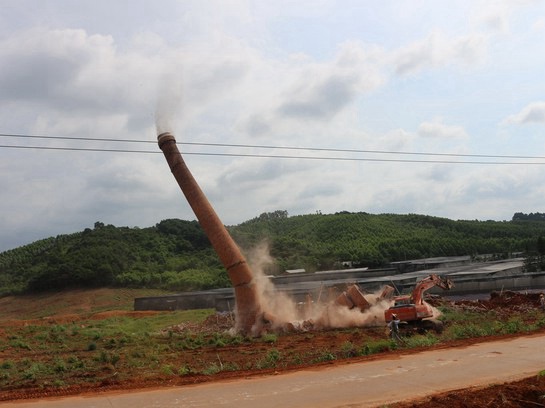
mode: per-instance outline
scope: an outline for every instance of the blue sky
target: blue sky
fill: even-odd
[[[298,150],[180,145],[188,165],[225,224],[237,224],[267,211],[287,210],[290,215],[344,211],[426,214],[454,219],[509,220],[515,212],[544,212],[545,171],[545,0],[496,1],[236,1],[0,0],[0,150],[0,251],[51,236],[83,230],[98,221],[119,226],[149,227],[166,218],[195,219],[154,142],[158,130],[172,130],[179,143],[195,143],[309,148],[325,150]],[[16,138],[8,134],[135,140],[143,143]],[[33,149],[7,146],[144,150],[157,153],[128,153]],[[200,153],[317,156],[323,159],[217,156],[195,154]],[[474,161],[511,164],[478,164]]]

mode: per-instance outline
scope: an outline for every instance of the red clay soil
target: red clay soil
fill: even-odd
[[[192,367],[205,367],[213,362],[220,364],[228,361],[241,369],[234,371],[225,370],[212,375],[196,374],[146,377],[137,369],[121,381],[113,375],[99,384],[79,385],[84,383],[68,385],[60,389],[43,389],[39,387],[27,389],[0,390],[0,401],[66,395],[93,393],[103,391],[143,389],[190,384],[256,376],[297,370],[307,367],[339,365],[392,357],[393,354],[405,354],[421,352],[421,349],[391,351],[368,356],[350,357],[350,350],[346,350],[346,344],[358,344],[362,330],[368,335],[384,338],[384,329],[365,329],[316,331],[303,333],[280,334],[272,345],[265,342],[245,343],[218,348],[214,347],[184,351],[177,361],[172,364],[178,367],[186,364]],[[390,405],[400,408],[419,407],[425,408],[434,407],[528,407],[545,406],[545,378],[536,376],[525,380],[476,389],[453,391],[420,400]],[[523,295],[512,292],[505,292],[501,294],[493,294],[488,301],[465,301],[449,302],[451,306],[467,309],[482,310],[493,310],[507,315],[514,310],[522,311],[540,306],[538,294]],[[338,352],[344,349],[346,358],[317,363],[305,360],[294,366],[282,367],[276,366],[272,369],[255,369],[256,356],[266,355],[272,348],[283,354],[295,356],[306,356],[319,350],[334,350]],[[232,320],[226,315],[213,315],[202,324],[187,324],[168,329],[172,331],[180,331],[189,330],[206,334],[224,331],[232,326]],[[441,348],[462,347],[479,342],[497,340],[498,337],[459,340],[432,346],[433,349]],[[440,298],[433,298],[430,303],[446,302]],[[137,317],[134,312],[108,312],[112,313],[125,313]],[[10,325],[25,324],[24,322],[10,321]],[[96,318],[102,318],[109,313],[96,314]],[[74,315],[67,317],[73,321]],[[54,318],[62,321],[63,317]]]
[[[395,408],[446,408],[489,407],[503,407],[507,408],[522,407],[545,407],[545,377],[536,377],[538,376],[514,382],[495,385],[479,388],[454,391],[434,395],[418,401],[395,404]]]

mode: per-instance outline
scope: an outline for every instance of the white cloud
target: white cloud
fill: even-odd
[[[447,65],[458,64],[470,66],[479,63],[484,59],[487,49],[487,37],[481,34],[471,34],[454,38],[450,38],[440,31],[435,31],[425,39],[414,43],[399,49],[392,55],[392,62],[396,74],[401,75],[405,75],[417,73],[425,69],[435,68]]]
[[[502,3],[497,3],[478,8],[474,13],[473,18],[476,24],[483,24],[488,29],[502,33],[507,33],[509,30],[509,25],[510,9],[506,3],[508,2],[504,2]]]
[[[385,78],[381,70],[381,66],[376,63],[373,53],[366,51],[359,43],[345,43],[340,46],[337,54],[333,60],[320,63],[315,62],[311,59],[298,57],[279,67],[285,71],[279,77],[283,79],[277,91],[276,119],[287,119],[327,121],[348,107],[361,95],[377,88],[384,84]]]
[[[516,124],[539,123],[545,123],[545,102],[539,101],[529,104],[516,114],[511,115],[504,119],[503,124]]]
[[[543,17],[536,19],[532,26],[532,29],[537,32],[542,31],[545,29],[545,17]]]
[[[468,139],[468,135],[462,126],[452,126],[446,125],[440,122],[423,122],[418,126],[417,134],[422,137],[436,138],[447,139]]]
[[[88,35],[85,31],[68,29],[60,30],[33,29],[4,39],[0,45],[0,58],[5,61],[4,68],[0,73],[0,87],[3,91],[0,100],[1,105],[33,106],[38,110],[53,116],[80,115],[90,117],[103,115],[126,114],[129,121],[137,121],[148,112],[156,94],[157,64],[154,59],[134,53],[119,54],[116,50],[114,41],[110,36],[96,35]]]

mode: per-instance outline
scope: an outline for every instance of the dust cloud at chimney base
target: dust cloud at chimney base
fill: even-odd
[[[297,302],[285,293],[278,290],[264,272],[266,265],[273,262],[269,252],[268,244],[264,241],[246,254],[248,262],[254,275],[254,281],[257,288],[258,301],[263,311],[263,323],[257,323],[253,330],[255,335],[259,335],[261,331],[302,331],[318,329],[356,327],[369,326],[378,326],[384,324],[384,311],[392,305],[391,300],[380,298],[382,289],[377,292],[363,295],[368,304],[368,308],[363,311],[357,307],[350,308],[336,301],[339,293],[324,287],[320,289],[314,300],[309,292],[304,302]]]

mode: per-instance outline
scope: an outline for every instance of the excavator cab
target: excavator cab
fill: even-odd
[[[405,306],[414,305],[410,297],[399,297],[394,300],[394,307],[401,307]]]

